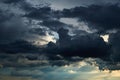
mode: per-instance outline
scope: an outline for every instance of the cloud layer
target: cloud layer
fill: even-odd
[[[10,79],[15,80],[47,80],[51,77],[51,80],[61,79],[62,80],[88,80],[88,76],[92,78],[90,80],[96,79],[105,80],[119,80],[120,78],[119,72],[120,68],[120,55],[119,51],[120,47],[119,39],[120,33],[120,6],[118,1],[110,0],[100,0],[102,1],[94,0],[84,0],[86,1],[80,0],[79,1],[67,0],[63,1],[63,0],[57,2],[52,0],[50,1],[42,1],[38,0],[34,1],[30,0],[1,0],[0,3],[0,75],[0,79],[6,80]],[[104,41],[104,35],[108,35],[107,42]],[[66,3],[72,4],[70,5]]]

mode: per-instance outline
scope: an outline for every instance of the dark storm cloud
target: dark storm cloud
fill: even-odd
[[[18,40],[11,43],[7,44],[0,44],[0,52],[7,53],[35,53],[40,52],[40,48],[36,47],[37,46],[32,45],[32,43],[24,40]]]
[[[26,16],[25,17],[36,19],[40,19],[38,20],[42,19],[43,20],[48,19],[52,17],[51,14],[52,16],[52,11],[50,7],[44,7],[42,8],[37,8],[39,9],[36,8],[29,13],[24,15]]]
[[[81,7],[77,7],[69,9],[65,9],[60,11],[56,11],[52,9],[48,6],[42,7],[34,7],[30,4],[25,1],[17,0],[3,0],[4,4],[19,3],[15,6],[17,7],[25,13],[25,15],[20,15],[9,12],[9,10],[7,11],[0,10],[0,43],[6,43],[4,44],[0,44],[0,52],[3,53],[38,53],[42,55],[43,54],[49,58],[50,59],[45,59],[46,60],[47,60],[44,64],[44,59],[42,64],[38,57],[39,56],[41,55],[33,56],[27,56],[23,58],[20,58],[20,61],[26,62],[25,64],[21,62],[19,64],[19,61],[14,55],[15,59],[11,57],[10,58],[6,57],[7,61],[3,62],[6,66],[17,66],[30,66],[47,64],[50,65],[56,65],[60,66],[62,65],[69,64],[70,61],[74,61],[78,59],[71,60],[75,56],[87,58],[90,57],[99,58],[107,60],[111,62],[111,60],[109,60],[109,56],[113,61],[118,61],[119,63],[119,48],[120,50],[119,41],[119,32],[114,34],[111,34],[110,37],[109,44],[104,42],[104,40],[96,33],[90,34],[83,31],[83,32],[79,30],[73,31],[77,33],[75,34],[77,35],[73,36],[68,35],[69,30],[63,28],[69,28],[73,29],[73,26],[69,25],[66,24],[59,21],[60,18],[79,18],[78,24],[80,20],[81,21],[87,22],[89,25],[89,27],[98,29],[98,31],[105,31],[113,29],[120,29],[120,9],[119,5],[108,5],[110,4],[102,5],[94,5]],[[35,24],[40,26],[49,28],[51,30],[56,31],[59,35],[59,39],[56,44],[52,42],[50,42],[46,45],[47,47],[42,48],[34,45],[30,42],[23,40],[15,41],[22,38],[27,38],[26,35],[27,30],[31,34],[27,34],[27,35],[32,36],[30,35],[32,34],[39,35],[45,36],[47,31],[42,28],[35,28],[28,30],[27,26],[24,25],[23,18],[30,19],[32,22],[32,20],[36,20],[41,21],[39,24]],[[3,55],[0,59],[3,60]],[[7,42],[13,42],[8,44],[7,43]],[[31,27],[31,25],[33,24],[29,23]],[[80,34],[85,34],[83,35],[78,35]],[[9,64],[9,59],[11,63]],[[41,60],[44,57],[42,56]],[[110,65],[111,63],[110,64],[106,64],[106,65]],[[14,61],[18,60],[18,62]],[[113,53],[109,52],[112,51]],[[119,68],[114,68],[117,69]]]
[[[19,5],[18,5],[20,9],[21,9],[27,13],[30,11],[34,10],[36,8],[32,6],[33,5],[29,3],[24,0],[22,1],[20,1]]]
[[[120,54],[120,51],[119,53],[120,47],[120,41],[119,43],[120,39],[120,32],[119,31],[116,33],[110,34],[109,42],[112,47],[111,54],[111,59],[115,62],[119,62],[120,60],[120,56],[119,58]]]
[[[119,29],[120,23],[120,18],[119,13],[120,15],[120,9],[119,4],[109,4],[101,5],[97,5],[93,4],[95,5],[84,6],[84,7],[82,6],[69,9],[63,9],[63,11],[56,10],[56,11],[52,9],[49,7],[33,8],[30,9],[32,10],[24,15],[24,16],[28,18],[40,20],[44,20],[42,24],[48,26],[48,27],[53,26],[59,25],[60,26],[64,26],[62,25],[56,20],[54,19],[59,19],[64,17],[69,18],[79,18],[79,21],[82,21],[87,22],[90,28],[94,28],[100,30],[97,32],[103,33],[101,32],[106,32],[108,30],[115,29]]]
[[[17,3],[23,0],[0,0],[4,3],[9,4],[13,3]]]
[[[12,3],[13,7],[19,8],[20,10],[24,10],[25,12],[30,11],[36,8],[34,7],[33,6],[33,5],[28,2],[26,1],[28,0],[4,0],[0,1],[4,4],[5,4],[10,6]]]
[[[5,5],[2,7],[1,5],[0,12],[0,27],[1,25],[0,32],[0,44],[2,43],[6,43],[13,42],[20,39],[25,39],[25,41],[28,37],[30,41],[31,40],[33,39],[33,36],[35,40],[37,37],[34,37],[39,34],[40,35],[44,35],[44,37],[46,33],[45,30],[39,28],[33,29],[33,28],[31,29],[32,24],[29,22],[28,21],[30,20],[25,17],[23,17],[23,14],[27,12],[31,11],[35,9],[38,9],[33,7],[31,7],[33,6],[29,3],[25,1],[21,1],[15,5],[13,5],[5,4],[2,2],[1,1],[2,6],[3,4]],[[15,6],[16,8],[16,9],[14,8]]]
[[[60,29],[58,32],[59,34],[59,38],[58,45],[56,45],[57,47],[54,46],[54,44],[51,43],[51,46],[49,43],[48,48],[46,51],[48,51],[50,53],[54,54],[58,54],[62,55],[66,57],[76,56],[85,57],[95,57],[104,58],[109,55],[109,49],[110,49],[109,45],[108,45],[103,41],[104,40],[97,35],[95,34],[90,34],[82,36],[76,37],[78,38],[74,37],[70,37],[68,34],[68,30],[64,29]],[[52,46],[54,47],[51,47]]]
[[[24,37],[25,31],[26,33],[27,28],[24,24],[22,20],[23,20],[20,16],[15,14],[8,11],[5,11],[1,10],[0,13],[0,27],[1,25],[0,30],[0,43],[4,43],[8,42],[21,38],[23,35]]]
[[[119,28],[120,24],[120,14],[119,16],[120,12],[120,8],[119,5],[115,4],[116,5],[105,4],[107,5],[91,5],[86,7],[82,7],[81,5],[81,7],[77,7],[69,9],[64,9],[62,13],[63,13],[63,17],[74,18],[79,18],[79,21],[83,21],[88,22],[90,27],[92,26],[94,28],[99,29],[104,31],[106,30],[115,29],[119,29],[120,27]]]

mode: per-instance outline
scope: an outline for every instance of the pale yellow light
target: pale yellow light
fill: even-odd
[[[109,36],[108,34],[104,35],[100,35],[100,37],[102,37],[105,42],[108,42]]]

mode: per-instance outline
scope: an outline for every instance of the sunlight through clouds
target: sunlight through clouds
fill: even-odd
[[[103,35],[99,36],[102,37],[104,41],[108,43],[109,37],[109,35]]]

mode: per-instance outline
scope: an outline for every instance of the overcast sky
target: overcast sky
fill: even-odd
[[[1,0],[0,3],[0,80],[119,80],[120,78],[120,52],[119,54],[120,46],[120,1],[118,0]]]

